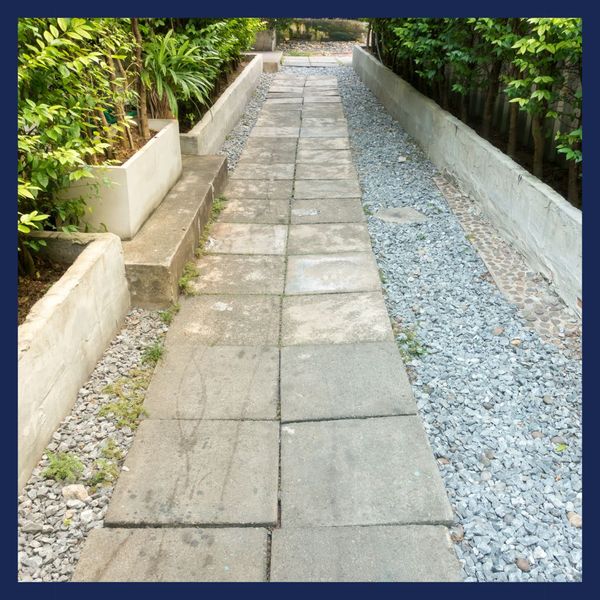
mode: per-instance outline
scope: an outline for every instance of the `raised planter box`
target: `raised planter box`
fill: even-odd
[[[71,198],[83,196],[92,212],[87,212],[84,221],[94,230],[100,231],[105,229],[117,235],[122,239],[131,239],[162,200],[180,176],[182,168],[178,121],[174,120],[149,119],[149,127],[158,133],[152,138],[134,155],[121,166],[113,166],[91,167],[94,177],[80,180],[71,186],[62,196]]]
[[[256,54],[234,81],[223,93],[212,107],[204,116],[189,132],[180,134],[181,150],[183,154],[201,155],[206,154],[216,154],[220,149],[227,135],[234,127],[242,115],[249,100],[257,86],[263,67],[261,55]]]
[[[69,234],[40,232],[37,236],[47,240],[46,254],[55,262],[71,265],[64,274],[32,308],[25,321],[18,329],[18,485],[22,489],[60,422],[71,410],[80,388],[87,380],[94,367],[118,329],[130,305],[121,242],[115,234]]]
[[[557,292],[571,309],[581,315],[582,279],[582,213],[549,186],[531,174],[465,124],[418,91],[359,46],[353,48],[353,67],[363,82],[367,85],[388,111],[421,146],[438,168],[450,171],[458,180],[463,190],[478,199],[494,225],[524,254],[532,268],[541,273],[553,283]]]

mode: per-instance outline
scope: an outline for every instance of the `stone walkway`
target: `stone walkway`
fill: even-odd
[[[360,189],[349,146],[348,133],[335,78],[278,73],[225,194],[228,201],[197,264],[200,274],[194,284],[196,295],[183,300],[166,338],[166,358],[158,365],[146,397],[147,418],[141,423],[112,497],[103,527],[90,532],[73,580],[94,581],[450,581],[459,579],[460,568],[447,531],[454,518],[396,347],[360,201]]]
[[[298,56],[284,55],[282,61],[282,65],[289,67],[329,67],[341,65],[352,65],[352,54],[348,55],[326,55],[304,56]]]

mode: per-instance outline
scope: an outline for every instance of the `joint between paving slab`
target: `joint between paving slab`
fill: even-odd
[[[375,419],[377,419],[407,417],[414,417],[418,415],[416,411],[411,413],[387,414],[372,415],[346,416],[315,418],[297,419],[287,420],[281,419],[281,425],[308,423],[335,422],[333,421],[353,421]]]
[[[247,528],[259,528],[266,529],[270,531],[274,528],[275,522],[222,523],[215,523],[195,522],[191,523],[173,522],[164,523],[160,522],[142,522],[116,521],[104,522],[104,528],[139,529],[156,529],[154,528],[167,529],[171,528],[178,529],[194,529],[198,528],[207,529]]]

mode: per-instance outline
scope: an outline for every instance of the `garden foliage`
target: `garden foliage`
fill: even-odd
[[[385,19],[370,19],[371,49],[381,61],[439,103],[444,108],[452,110],[466,122],[470,120],[470,95],[478,90],[485,90],[481,129],[482,134],[488,138],[492,130],[495,103],[499,93],[504,91],[510,104],[509,126],[507,131],[506,148],[509,155],[515,156],[517,149],[517,123],[519,111],[527,112],[531,120],[531,134],[533,142],[532,172],[539,177],[543,176],[545,151],[549,137],[566,159],[569,172],[568,197],[574,204],[578,203],[582,156],[581,99],[582,21],[576,18],[415,18]],[[561,123],[558,132],[552,132],[555,118]]]
[[[194,19],[22,18],[18,24],[18,231],[20,272],[32,274],[34,268],[32,254],[44,243],[30,235],[33,230],[44,229],[72,231],[78,228],[86,209],[84,199],[61,200],[58,193],[76,180],[90,176],[89,165],[114,163],[133,153],[148,137],[147,117],[168,118],[178,117],[183,107],[190,120],[198,117],[211,104],[218,82],[237,66],[242,52],[251,47],[255,34],[264,25],[260,19]]]

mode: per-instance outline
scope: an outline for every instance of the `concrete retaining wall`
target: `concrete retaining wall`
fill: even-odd
[[[71,410],[80,388],[85,382],[116,332],[129,308],[129,297],[120,238],[112,234],[82,234],[40,233],[36,235],[47,240],[47,253],[54,262],[72,263],[66,272],[34,306],[18,331],[18,453],[19,489],[22,489],[60,422]]]
[[[83,196],[92,212],[86,212],[84,219],[95,231],[106,229],[124,239],[131,239],[162,200],[180,176],[182,167],[178,124],[177,120],[149,119],[149,127],[158,133],[122,165],[90,167],[94,177],[80,180],[63,193],[63,197],[72,197]]]
[[[353,52],[353,67],[361,79],[382,103],[388,111],[420,145],[438,168],[450,171],[458,180],[463,190],[479,200],[491,221],[510,243],[514,244],[525,256],[532,267],[554,283],[555,289],[569,307],[581,315],[582,281],[582,213],[550,187],[531,174],[459,120],[415,89],[359,46],[355,46]]]
[[[234,81],[223,93],[217,101],[198,123],[187,133],[180,134],[181,153],[200,155],[207,154],[216,154],[220,149],[227,135],[234,127],[242,115],[249,100],[257,86],[263,68],[261,55],[256,54]]]

